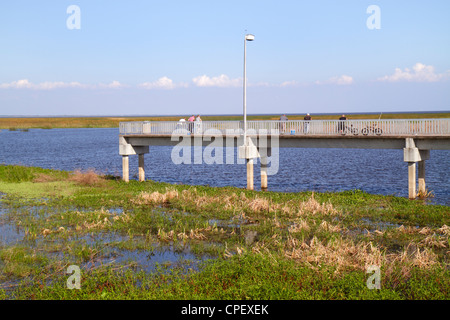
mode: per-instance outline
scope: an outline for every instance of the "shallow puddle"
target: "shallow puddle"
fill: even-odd
[[[201,261],[213,258],[213,256],[206,254],[193,254],[187,244],[180,247],[147,239],[143,236],[131,236],[115,232],[94,232],[81,235],[74,233],[67,237],[44,237],[40,235],[32,241],[27,240],[23,228],[16,226],[15,221],[11,221],[10,215],[16,212],[25,212],[37,218],[44,218],[55,213],[70,212],[97,212],[101,211],[119,215],[123,213],[123,208],[104,208],[93,210],[88,208],[62,207],[55,207],[42,205],[34,206],[24,206],[20,208],[13,208],[2,204],[0,199],[0,246],[12,246],[18,244],[36,248],[45,253],[51,260],[63,260],[70,264],[80,261],[79,251],[81,246],[86,251],[94,252],[93,256],[80,263],[80,268],[87,269],[102,267],[126,268],[151,273],[160,270],[168,270],[179,267],[183,272],[191,269],[196,270]],[[157,208],[155,213],[169,215],[173,212],[168,212],[163,208]],[[73,255],[78,251],[77,256]]]
[[[14,225],[9,224],[0,222],[0,244],[5,245],[11,245],[20,242],[23,238],[25,234],[20,228]]]
[[[364,225],[368,225],[370,229],[368,229],[369,232],[373,232],[377,230],[380,231],[384,231],[388,229],[397,228],[401,226],[400,224],[384,221],[373,221],[368,218],[367,218],[360,219]],[[364,233],[367,233],[367,230],[364,230]]]

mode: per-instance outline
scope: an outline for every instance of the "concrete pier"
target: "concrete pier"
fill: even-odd
[[[425,172],[425,160],[423,160],[418,162],[418,190],[420,194],[425,195],[426,191]]]
[[[122,167],[123,173],[122,171],[123,181],[128,182],[129,182],[129,156],[127,155],[123,155],[122,158]]]
[[[250,190],[254,190],[254,160],[252,159],[259,158],[260,156],[257,146],[252,138],[248,138],[247,142],[245,145],[239,146],[239,155],[238,155],[240,159],[246,159],[247,175],[247,189]]]
[[[248,158],[250,159],[246,159],[247,165],[247,190],[254,190],[254,162],[253,158]]]
[[[417,184],[416,175],[416,164],[419,163],[419,191],[423,194],[425,191],[425,160],[428,160],[430,157],[430,150],[422,150],[417,148],[415,138],[406,138],[405,140],[404,157],[404,161],[408,163],[408,195],[410,199],[415,199],[417,196],[416,188]]]
[[[139,181],[141,182],[145,181],[145,177],[144,160],[144,154],[138,154],[138,165],[139,177]]]
[[[126,138],[120,135],[119,140],[119,154],[122,155],[122,172],[124,182],[129,182],[129,156],[138,154],[138,163],[139,171],[138,173],[139,177],[139,181],[145,181],[144,156],[144,154],[149,152],[149,145],[140,146],[134,144],[130,144]]]
[[[268,165],[268,158],[266,157],[261,157],[260,161],[261,163],[261,190],[263,191],[267,191],[268,189],[268,177],[267,173]]]
[[[410,199],[415,199],[417,194],[416,193],[416,162],[408,162],[408,195]]]
[[[377,121],[353,121],[360,129],[367,125],[376,123],[383,128],[382,134],[378,135],[351,134],[347,135],[342,135],[334,131],[337,124],[320,121],[311,121],[311,126],[308,135],[302,134],[303,122],[297,124],[298,128],[293,130],[290,122],[290,134],[280,135],[278,130],[272,131],[263,129],[248,134],[246,143],[244,143],[242,133],[238,131],[241,124],[233,121],[215,122],[203,121],[203,131],[191,133],[179,128],[180,123],[154,122],[126,122],[120,124],[119,147],[119,154],[122,155],[123,181],[129,181],[129,155],[139,155],[139,181],[145,181],[144,154],[149,152],[149,146],[172,146],[206,147],[213,144],[222,146],[238,148],[238,158],[245,159],[246,169],[247,190],[254,190],[254,159],[260,158],[261,168],[261,190],[267,190],[269,175],[274,174],[272,168],[274,164],[271,152],[278,152],[278,148],[338,148],[361,149],[403,149],[403,161],[407,163],[408,195],[409,199],[416,199],[418,192],[423,195],[426,191],[426,178],[425,161],[429,159],[431,150],[450,150],[450,119],[429,120],[425,119],[419,119],[410,121],[403,120]],[[278,122],[261,121],[253,123],[263,128],[267,126],[276,126]],[[194,157],[194,164],[201,163],[202,159]],[[209,128],[214,133],[208,133],[205,128]],[[302,159],[292,159],[300,164]],[[423,127],[423,134],[416,130]]]
[[[261,186],[261,190],[263,191],[267,191],[268,189],[268,172],[269,158],[271,155],[271,147],[268,147],[266,143],[267,141],[268,140],[264,139],[264,143],[260,144],[258,149],[260,156],[260,164]]]

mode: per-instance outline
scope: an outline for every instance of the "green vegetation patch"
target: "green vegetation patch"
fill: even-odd
[[[100,175],[92,171],[80,172],[65,172],[28,167],[0,166],[0,192],[4,193],[0,203],[0,228],[6,238],[16,228],[15,241],[0,240],[0,297],[11,299],[449,299],[450,210],[448,206],[439,206],[392,196],[373,195],[357,190],[333,193],[290,193],[249,191],[233,187],[219,188],[133,181],[126,183],[115,177]],[[82,270],[81,290],[67,290],[67,267],[75,264]],[[367,287],[368,266],[378,266],[381,276],[381,290],[372,290]]]

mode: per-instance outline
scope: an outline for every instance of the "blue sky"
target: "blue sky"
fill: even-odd
[[[277,1],[196,1],[105,1],[101,0],[79,1],[31,1],[17,0],[0,3],[0,115],[136,115],[173,114],[238,114],[242,112],[243,55],[245,33],[255,34],[255,41],[247,43],[248,113],[335,113],[418,111],[450,111],[450,1],[311,0]],[[371,4],[379,7],[379,29],[369,29],[367,25],[374,12],[366,12]],[[66,10],[72,5],[77,5],[81,13],[77,16]],[[80,21],[79,29],[68,29],[67,20],[73,22]]]

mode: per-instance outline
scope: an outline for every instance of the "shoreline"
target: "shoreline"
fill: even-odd
[[[113,128],[118,127],[120,122],[125,121],[177,121],[182,117],[187,117],[185,114],[178,116],[141,116],[123,117],[117,116],[110,117],[106,116],[92,117],[0,117],[0,129],[29,129],[38,128],[42,129],[63,128]],[[397,119],[450,118],[450,112],[422,113],[412,113],[390,113],[382,114],[382,119]],[[209,116],[202,116],[203,121],[214,121],[241,120],[243,116],[233,115],[223,115],[217,116],[211,115]],[[367,119],[378,119],[380,114],[358,114],[347,114],[348,120]],[[248,115],[248,120],[279,120],[279,115]],[[312,114],[314,120],[335,120],[339,118],[341,114],[326,114],[316,115]],[[289,120],[303,120],[304,114],[289,115]]]

